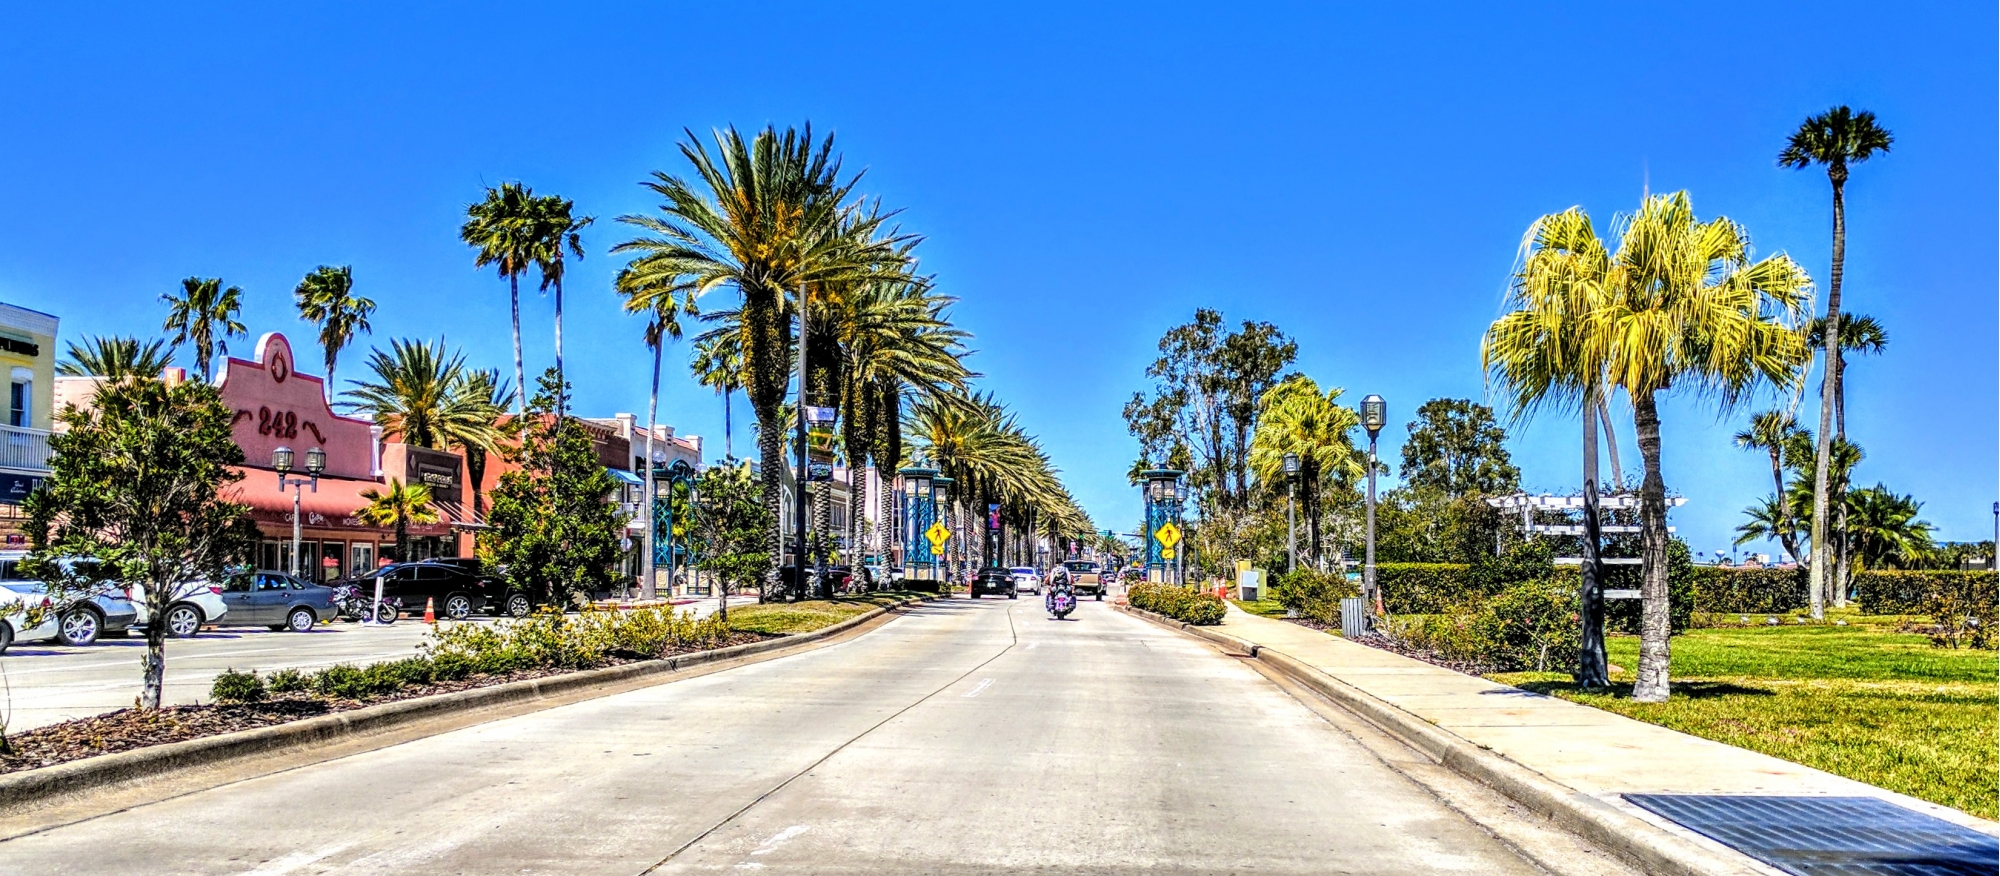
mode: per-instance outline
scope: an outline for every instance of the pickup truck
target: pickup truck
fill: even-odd
[[[1067,561],[1062,564],[1067,571],[1073,590],[1080,595],[1085,592],[1091,592],[1099,602],[1103,599],[1107,588],[1099,564],[1092,561]]]

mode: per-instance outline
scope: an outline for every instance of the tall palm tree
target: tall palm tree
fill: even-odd
[[[731,393],[742,388],[743,357],[740,336],[731,330],[720,333],[706,333],[697,338],[693,346],[692,370],[697,383],[715,389],[724,401],[725,458],[734,461]]]
[[[142,342],[137,338],[96,336],[87,339],[81,346],[76,341],[69,342],[65,359],[57,363],[55,373],[66,376],[95,376],[115,379],[129,376],[150,379],[158,379],[170,364],[172,351],[162,340],[149,340]]]
[[[688,310],[698,298],[721,287],[733,287],[740,297],[736,321],[744,358],[742,385],[758,420],[761,491],[774,520],[781,518],[781,486],[786,464],[778,409],[784,403],[790,372],[792,297],[824,285],[899,273],[907,256],[897,250],[898,240],[875,235],[889,217],[875,212],[862,222],[847,221],[860,207],[850,199],[858,177],[843,178],[831,136],[815,141],[809,126],[803,131],[766,128],[747,141],[735,128],[713,133],[714,152],[690,131],[680,149],[695,174],[693,180],[659,171],[644,185],[663,200],[657,215],[625,215],[618,220],[637,229],[641,236],[614,246],[613,251],[635,254],[623,275],[647,296],[678,296]],[[768,579],[774,582],[784,551],[774,525]]]
[[[1824,166],[1832,187],[1833,237],[1826,312],[1824,333],[1843,338],[1841,313],[1846,231],[1844,191],[1851,165],[1865,161],[1879,152],[1889,152],[1894,138],[1888,130],[1879,126],[1872,111],[1855,111],[1844,105],[1807,118],[1790,136],[1778,159],[1780,166],[1802,169],[1818,165]],[[1829,523],[1829,474],[1824,465],[1830,458],[1828,447],[1832,441],[1843,436],[1832,419],[1842,405],[1842,344],[1826,344],[1822,388],[1815,485],[1810,585],[1817,618],[1829,587],[1828,567],[1832,560],[1825,532]]]
[[[319,326],[319,339],[325,351],[326,388],[330,398],[333,394],[335,371],[339,352],[351,342],[357,332],[371,332],[370,318],[376,306],[371,299],[352,295],[353,280],[350,266],[333,267],[322,265],[307,275],[294,290],[300,318]]]
[[[177,346],[184,343],[192,345],[203,382],[212,382],[214,356],[227,354],[228,338],[244,336],[246,328],[236,317],[241,308],[241,289],[235,286],[223,287],[221,279],[189,277],[183,280],[180,296],[168,294],[161,297],[169,306],[169,314],[164,323],[164,330],[174,333],[170,343]]]
[[[641,596],[650,600],[657,594],[654,508],[656,497],[656,471],[659,466],[654,453],[654,442],[658,433],[657,414],[660,373],[664,344],[669,339],[678,339],[682,333],[671,298],[655,300],[655,306],[644,332],[643,340],[653,354],[648,413],[648,424],[645,448],[645,496],[642,517],[644,528],[644,573]]]
[[[1753,415],[1749,428],[1734,434],[1734,443],[1740,448],[1751,450],[1764,450],[1768,453],[1774,488],[1773,499],[1767,507],[1777,516],[1770,529],[1795,563],[1800,557],[1796,526],[1791,521],[1785,504],[1775,499],[1785,494],[1783,455],[1785,446],[1799,431],[1796,417],[1788,411],[1772,410]]]
[[[428,486],[421,484],[404,484],[400,479],[391,478],[385,490],[365,489],[358,495],[370,503],[356,511],[356,519],[369,526],[393,526],[397,561],[407,561],[409,557],[407,525],[411,523],[436,524],[441,517],[433,506],[433,497]]]
[[[1294,375],[1265,392],[1260,400],[1259,425],[1252,438],[1249,454],[1250,469],[1263,483],[1284,484],[1284,456],[1295,453],[1300,461],[1297,482],[1300,509],[1308,524],[1308,554],[1316,563],[1321,557],[1323,502],[1324,491],[1366,475],[1366,455],[1356,447],[1352,434],[1360,425],[1357,413],[1338,403],[1345,390],[1333,386],[1323,391],[1310,377]]]
[[[373,349],[367,364],[376,377],[374,381],[357,381],[356,388],[343,393],[343,407],[369,415],[387,433],[412,446],[439,449],[453,445],[474,444],[491,451],[498,436],[492,431],[499,412],[492,407],[492,399],[506,395],[504,384],[494,384],[492,375],[468,369],[462,353],[447,350],[442,341],[431,342],[397,339],[391,341],[389,350]]]
[[[499,421],[514,402],[514,391],[500,376],[498,370],[482,369],[465,372],[462,382],[452,390],[453,399],[449,407],[460,413],[445,417],[440,431],[447,446],[458,448],[464,455],[467,476],[472,488],[473,510],[476,518],[483,519],[486,510],[483,499],[483,478],[489,456],[501,452],[501,445],[510,429]]]
[[[1640,658],[1633,698],[1646,702],[1665,701],[1670,690],[1667,560],[1666,489],[1661,472],[1661,429],[1657,402],[1659,394],[1681,388],[1731,407],[1767,384],[1787,391],[1798,386],[1811,359],[1798,328],[1809,310],[1811,283],[1804,270],[1782,254],[1752,262],[1748,232],[1723,216],[1705,223],[1696,220],[1686,192],[1649,197],[1625,223],[1615,262],[1616,281],[1608,285],[1605,303],[1586,319],[1590,342],[1603,348],[1611,385],[1624,389],[1631,401],[1644,471],[1640,494],[1643,599]]]
[[[476,249],[475,269],[496,265],[501,277],[509,282],[515,377],[515,385],[523,389],[527,386],[522,355],[519,278],[536,259],[538,242],[533,221],[536,213],[535,197],[529,188],[516,182],[504,182],[499,186],[486,188],[485,200],[467,207],[468,220],[461,227],[461,240]],[[526,391],[520,393],[518,414],[526,415]]]
[[[573,202],[560,196],[550,195],[532,198],[529,221],[534,260],[541,276],[541,291],[554,290],[554,355],[558,381],[563,378],[562,332],[563,292],[566,254],[573,254],[578,260],[584,257],[579,231],[593,223],[592,217],[573,216]]]
[[[1889,339],[1885,328],[1871,316],[1845,313],[1840,320],[1839,329],[1842,361],[1840,389],[1835,396],[1835,442],[1845,442],[1844,386],[1846,357],[1850,354],[1877,355],[1885,350]],[[1844,583],[1834,589],[1833,600],[1836,607],[1845,607],[1847,592],[1844,582],[1850,581],[1848,539],[1834,539],[1834,581]],[[1827,319],[1817,316],[1804,328],[1808,347],[1817,351],[1825,350]],[[1841,504],[1833,525],[1845,533],[1848,504]],[[1836,496],[1842,492],[1842,487],[1832,485],[1831,490]],[[1830,484],[1840,479],[1829,477]]]

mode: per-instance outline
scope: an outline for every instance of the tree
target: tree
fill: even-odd
[[[375,308],[373,300],[352,295],[352,272],[349,266],[334,267],[322,265],[306,276],[295,289],[295,298],[301,319],[319,326],[319,339],[325,351],[326,385],[329,396],[333,394],[336,365],[339,352],[351,342],[357,332],[366,333],[371,331],[369,320]]]
[[[492,374],[469,369],[462,353],[446,349],[442,341],[428,342],[395,338],[388,351],[372,350],[368,365],[376,380],[356,382],[356,388],[343,393],[343,407],[369,415],[387,434],[411,445],[434,449],[472,444],[490,452],[498,448],[497,420],[503,409],[493,406],[495,396],[511,396],[504,384],[497,384]]]
[[[197,368],[203,382],[212,381],[214,358],[217,354],[226,355],[228,338],[243,336],[247,328],[235,318],[241,309],[241,289],[235,286],[223,287],[221,279],[191,277],[183,280],[180,297],[170,294],[161,297],[169,306],[169,314],[164,323],[164,330],[174,333],[170,343],[174,345],[191,344],[197,361]]]
[[[461,227],[461,240],[476,249],[475,269],[496,265],[500,276],[509,283],[515,376],[515,384],[523,389],[521,414],[526,412],[524,361],[522,353],[519,293],[519,278],[536,259],[538,242],[532,220],[536,211],[535,197],[530,189],[516,182],[503,182],[500,186],[487,188],[484,201],[467,206],[468,219]]]
[[[1898,495],[1879,482],[1875,487],[1851,490],[1846,495],[1847,511],[1843,537],[1861,569],[1911,568],[1920,565],[1929,553],[1935,549],[1934,526],[1917,518],[1922,506],[1913,496]]]
[[[523,469],[503,474],[493,491],[488,530],[480,536],[509,583],[545,606],[579,604],[592,592],[613,590],[626,518],[611,499],[618,486],[598,458],[589,434],[574,420],[554,413],[566,407],[567,386],[558,380],[552,367],[540,378],[540,387],[523,422],[520,452]]]
[[[1260,403],[1260,419],[1249,449],[1249,465],[1261,482],[1284,485],[1283,457],[1295,453],[1299,459],[1297,479],[1301,515],[1307,522],[1309,555],[1316,563],[1323,557],[1321,543],[1324,494],[1366,475],[1366,455],[1354,445],[1353,432],[1360,426],[1356,412],[1338,403],[1345,390],[1335,387],[1322,391],[1311,378],[1295,374],[1264,393]]]
[[[1752,262],[1748,232],[1723,216],[1705,223],[1696,220],[1686,192],[1648,197],[1638,212],[1627,220],[1615,260],[1617,281],[1608,286],[1605,302],[1586,319],[1589,342],[1603,348],[1611,385],[1624,389],[1631,400],[1644,471],[1639,498],[1643,564],[1641,648],[1634,700],[1663,702],[1669,695],[1668,534],[1666,524],[1666,488],[1661,472],[1658,395],[1678,388],[1732,407],[1765,385],[1786,389],[1797,386],[1810,357],[1798,328],[1809,301],[1810,281],[1803,270],[1783,254]]]
[[[557,195],[533,197],[530,202],[528,235],[532,248],[533,258],[541,276],[541,291],[554,290],[554,345],[555,367],[559,381],[563,377],[562,335],[563,287],[566,253],[581,259],[585,256],[580,240],[580,231],[592,223],[592,217],[573,217],[573,202]]]
[[[1155,383],[1152,396],[1136,392],[1123,411],[1130,432],[1139,440],[1143,457],[1158,462],[1166,459],[1178,444],[1187,444],[1195,461],[1187,477],[1205,505],[1212,502],[1240,510],[1248,507],[1249,438],[1255,429],[1263,395],[1278,382],[1279,373],[1295,359],[1297,346],[1272,324],[1244,321],[1239,330],[1225,334],[1220,312],[1200,307],[1191,322],[1168,330],[1158,343],[1159,356],[1145,372]]]
[[[1822,334],[1845,338],[1841,315],[1846,237],[1844,191],[1851,165],[1891,149],[1893,134],[1878,125],[1873,112],[1853,110],[1843,105],[1807,118],[1790,136],[1778,159],[1780,166],[1801,169],[1823,165],[1832,187],[1833,237],[1827,301]],[[1821,616],[1829,585],[1828,567],[1832,560],[1826,530],[1829,523],[1829,475],[1823,464],[1831,457],[1827,449],[1833,440],[1845,437],[1833,417],[1843,406],[1842,343],[1825,345],[1817,458],[1822,463],[1815,476],[1810,588],[1815,618]]]
[[[1797,528],[1791,520],[1787,505],[1778,499],[1786,493],[1783,459],[1786,447],[1800,431],[1795,416],[1786,411],[1770,410],[1752,416],[1751,427],[1735,434],[1734,441],[1739,448],[1767,451],[1775,491],[1763,506],[1754,506],[1746,511],[1754,519],[1737,531],[1744,534],[1735,544],[1742,545],[1763,537],[1748,535],[1751,527],[1779,541],[1795,563],[1800,559]],[[1760,515],[1770,519],[1758,520]]]
[[[140,708],[159,709],[164,681],[167,606],[198,581],[221,581],[227,567],[247,561],[254,554],[257,532],[246,507],[223,498],[242,475],[230,467],[243,464],[245,455],[232,438],[232,413],[209,382],[187,382],[171,386],[157,380],[122,380],[104,385],[91,408],[67,407],[59,416],[67,428],[51,437],[52,475],[27,500],[31,552],[25,572],[50,583],[58,601],[125,587],[149,609]],[[94,563],[63,563],[88,558]]]
[[[691,369],[698,384],[712,388],[724,399],[725,459],[734,461],[731,393],[742,388],[743,361],[740,340],[733,331],[719,334],[705,334],[694,343]]]
[[[709,467],[697,480],[693,527],[702,548],[696,566],[712,575],[722,601],[718,613],[726,618],[727,599],[731,588],[741,589],[756,586],[768,565],[767,534],[773,524],[768,509],[759,500],[757,483],[748,461]]]
[[[1436,490],[1449,498],[1506,494],[1518,490],[1519,474],[1503,444],[1507,433],[1495,423],[1492,409],[1465,399],[1432,399],[1417,409],[1418,419],[1407,424],[1411,436],[1403,446],[1400,476],[1407,486]]]
[[[365,489],[359,495],[369,503],[356,512],[357,519],[369,526],[393,526],[397,561],[406,561],[410,558],[407,523],[435,524],[441,519],[433,504],[433,496],[428,486],[421,484],[404,484],[400,479],[391,478],[386,490]]]
[[[110,337],[98,336],[89,338],[81,345],[73,341],[68,344],[66,358],[56,365],[56,373],[65,376],[94,376],[115,379],[126,377],[159,379],[171,361],[171,349],[161,340],[142,341],[131,337]]]
[[[618,218],[642,235],[612,248],[635,255],[620,276],[621,288],[641,290],[644,297],[677,297],[690,313],[701,296],[728,285],[741,295],[734,326],[744,357],[742,384],[758,421],[759,467],[763,500],[777,521],[786,469],[781,413],[791,375],[793,296],[828,285],[901,275],[908,261],[904,235],[878,234],[892,214],[863,210],[851,198],[859,176],[844,179],[831,135],[816,141],[808,125],[803,131],[768,127],[747,141],[735,128],[713,133],[714,153],[689,131],[680,149],[694,171],[695,181],[657,171],[645,186],[663,199],[658,215],[629,215]],[[776,525],[771,532],[769,578],[774,585],[782,550]]]

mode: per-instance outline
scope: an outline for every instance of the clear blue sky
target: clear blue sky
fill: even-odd
[[[359,291],[380,302],[374,338],[446,336],[484,366],[509,363],[504,285],[474,270],[454,230],[483,185],[517,178],[601,218],[574,273],[567,327],[581,410],[644,412],[646,363],[638,320],[621,316],[609,291],[616,215],[650,207],[637,184],[652,169],[683,170],[674,147],[684,128],[804,122],[835,131],[850,165],[928,241],[920,252],[977,338],[973,364],[1042,438],[1098,520],[1125,527],[1138,513],[1122,475],[1136,450],[1118,417],[1163,331],[1203,305],[1278,324],[1300,342],[1299,367],[1322,382],[1389,398],[1391,459],[1410,411],[1432,396],[1483,397],[1476,342],[1495,314],[1523,231],[1536,216],[1580,204],[1605,222],[1651,190],[1690,189],[1698,212],[1744,222],[1761,252],[1787,251],[1823,279],[1830,249],[1825,175],[1777,169],[1773,156],[1802,117],[1841,102],[1876,111],[1898,137],[1893,154],[1857,169],[1849,190],[1848,307],[1881,318],[1894,338],[1887,354],[1851,368],[1850,431],[1870,454],[1858,478],[1915,493],[1948,539],[1990,538],[1996,478],[1996,25],[1992,4],[1678,4],[1671,10],[1516,11],[1484,4],[1343,11],[1334,5],[1146,4],[1084,10],[1075,5],[629,4],[213,6],[15,7],[0,32],[0,153],[10,208],[0,213],[0,299],[61,315],[65,336],[157,332],[163,294],[194,273],[243,286],[252,333],[281,328],[309,344],[289,291],[317,263],[353,264]],[[1740,421],[1676,401],[1664,409],[1666,479],[1691,500],[1675,520],[1699,551],[1725,546],[1742,508],[1768,489],[1763,461],[1728,444]],[[1574,481],[1577,427],[1554,420],[1517,427],[1510,442],[1530,487],[1563,490]],[[720,403],[673,368],[663,391],[664,420],[720,443]],[[527,302],[529,368],[550,363],[548,301]]]

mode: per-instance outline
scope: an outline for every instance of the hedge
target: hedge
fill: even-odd
[[[1139,583],[1131,586],[1127,595],[1129,603],[1135,607],[1187,623],[1199,625],[1219,625],[1226,614],[1226,604],[1219,598],[1196,588],[1152,583]]]
[[[1983,588],[1987,594],[1994,594],[1996,587],[1996,571],[1864,571],[1854,575],[1853,586],[1859,602],[1867,613],[1884,615],[1928,613],[1923,606],[1933,593]]]
[[[1278,576],[1271,590],[1272,598],[1299,615],[1331,626],[1340,622],[1340,599],[1350,597],[1359,597],[1359,585],[1338,572],[1321,572],[1310,569],[1298,569],[1292,572]]]

